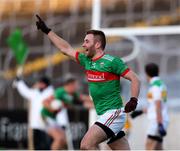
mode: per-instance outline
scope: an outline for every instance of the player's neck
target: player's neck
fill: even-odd
[[[98,50],[94,56],[93,56],[92,60],[94,61],[100,58],[104,55],[104,51],[103,50],[99,50],[99,52]]]
[[[64,86],[65,91],[69,94],[72,94],[71,90],[68,86]]]

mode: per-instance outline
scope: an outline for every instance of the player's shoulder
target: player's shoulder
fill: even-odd
[[[78,55],[79,59],[84,59],[88,61],[92,60],[86,55],[86,54],[82,52],[78,52]]]
[[[162,92],[162,88],[160,83],[158,82],[153,82],[150,86],[150,91],[154,94],[161,93]]]
[[[108,61],[113,62],[114,60],[121,59],[120,57],[119,59],[119,57],[108,54],[105,54],[102,58]]]
[[[158,88],[166,86],[165,85],[165,84],[162,80],[158,79],[160,80],[157,80],[151,83],[151,87],[158,87]]]
[[[63,87],[59,87],[55,89],[55,92],[58,93],[64,93],[65,91]]]
[[[153,92],[161,91],[161,88],[159,86],[155,85],[151,85],[150,90]]]

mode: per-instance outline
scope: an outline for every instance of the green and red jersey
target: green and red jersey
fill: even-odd
[[[59,87],[61,88],[57,88],[54,93],[54,97],[55,99],[63,102],[63,104],[72,104],[75,99],[79,99],[80,97],[80,95],[76,92],[73,94],[68,94],[66,90],[65,91],[64,87]],[[42,116],[44,117],[48,117],[55,118],[55,117],[57,113],[58,112],[52,112],[47,109],[44,107],[43,108],[41,112]]]
[[[63,88],[65,87],[59,87],[61,88],[57,88],[54,93],[54,97],[55,99],[63,101],[65,104],[72,104],[74,100],[75,99],[80,98],[80,95],[76,92],[72,94],[70,94]]]
[[[76,54],[76,58],[77,62],[83,66],[85,66],[84,67],[86,71],[86,76],[89,84],[89,88],[90,94],[93,100],[97,114],[101,115],[107,111],[108,110],[121,108],[123,105],[122,99],[120,95],[120,77],[125,75],[129,70],[128,66],[123,62],[120,58],[106,54],[104,54],[98,58],[93,60],[92,59],[87,57],[85,54],[77,52]]]

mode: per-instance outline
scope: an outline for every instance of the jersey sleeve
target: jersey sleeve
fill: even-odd
[[[65,92],[62,96],[62,100],[64,103],[71,104],[73,103],[73,97],[70,95],[66,93]]]
[[[61,89],[56,89],[54,92],[54,98],[60,100],[61,98]]]
[[[154,101],[159,101],[163,100],[162,95],[161,89],[157,86],[153,86],[151,91],[152,93],[152,97]]]
[[[79,53],[77,50],[76,55],[76,61],[83,66],[85,66],[86,62],[88,61],[88,57],[83,53]]]
[[[16,87],[21,96],[22,96],[29,101],[32,101],[36,96],[37,91],[34,89],[30,88],[26,85],[24,81],[21,80],[16,82]]]
[[[122,59],[118,58],[114,58],[112,62],[112,72],[118,75],[123,76],[129,71],[129,69],[127,65],[126,65]]]
[[[66,93],[62,92],[62,90],[60,89],[56,89],[54,95],[55,99],[56,99],[68,104],[72,104],[73,102],[73,97],[70,95]]]
[[[81,94],[77,92],[75,92],[74,95],[77,99],[80,99],[81,98]]]

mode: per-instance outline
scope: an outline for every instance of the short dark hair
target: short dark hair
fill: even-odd
[[[47,85],[48,87],[51,83],[51,82],[49,78],[45,76],[43,76],[39,78],[38,82],[41,82]]]
[[[92,34],[101,42],[101,46],[104,51],[106,44],[106,38],[104,32],[99,30],[89,30],[86,32],[86,36],[88,34]]]
[[[148,76],[153,77],[160,75],[159,74],[159,68],[157,64],[153,63],[148,63],[145,67],[145,71]]]
[[[68,75],[64,78],[63,83],[65,85],[75,82],[76,81],[77,81],[76,77],[71,75]]]

